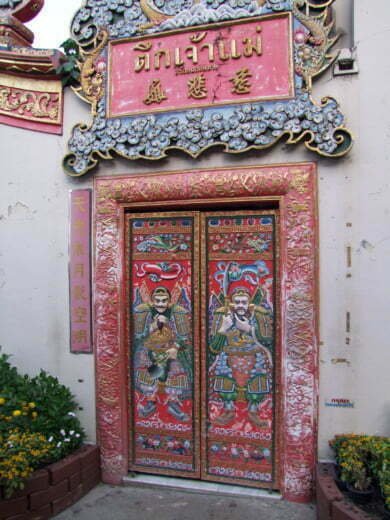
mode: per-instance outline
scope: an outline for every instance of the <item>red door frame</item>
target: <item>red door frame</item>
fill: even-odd
[[[139,209],[211,207],[222,202],[226,208],[231,204],[242,203],[263,206],[265,202],[278,203],[280,214],[280,300],[281,373],[279,394],[281,400],[280,436],[283,441],[280,445],[280,484],[283,497],[292,501],[309,501],[312,497],[317,441],[318,354],[317,233],[317,176],[315,163],[293,164],[195,170],[176,172],[160,172],[138,175],[98,177],[94,181],[94,218],[95,240],[94,296],[97,423],[97,432],[101,453],[103,482],[119,484],[128,472],[128,410],[126,325],[125,306],[125,261],[124,218],[126,210]]]

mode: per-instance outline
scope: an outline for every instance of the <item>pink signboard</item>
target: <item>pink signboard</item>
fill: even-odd
[[[110,73],[108,103],[109,117],[113,117],[205,107],[268,100],[286,99],[294,96],[294,88],[292,58],[291,17],[289,13],[272,15],[258,19],[234,21],[157,34],[139,38],[111,42],[109,48],[109,69]]]
[[[91,192],[87,189],[70,190],[70,228],[69,251],[69,272],[70,294],[70,348],[72,353],[88,353],[92,352],[91,316],[91,292],[90,288],[91,280],[90,228]]]

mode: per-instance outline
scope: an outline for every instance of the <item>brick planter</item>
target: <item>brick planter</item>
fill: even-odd
[[[85,445],[64,459],[35,472],[27,481],[24,489],[16,493],[9,499],[0,498],[0,520],[44,520],[57,514],[77,501],[100,482],[100,462],[99,451],[96,446]]]
[[[346,500],[338,488],[334,480],[335,472],[334,464],[322,463],[318,463],[316,470],[316,491],[317,513],[317,520],[370,520],[372,517]]]

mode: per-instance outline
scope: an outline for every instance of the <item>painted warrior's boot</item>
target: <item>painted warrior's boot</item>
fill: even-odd
[[[179,403],[178,403],[174,401],[170,401],[169,400],[167,409],[168,413],[176,419],[180,421],[185,422],[189,421],[190,417],[181,409]]]
[[[254,403],[250,403],[248,409],[248,417],[250,421],[254,425],[258,427],[260,427],[264,426],[264,421],[261,420],[258,415],[258,404]]]
[[[224,410],[221,415],[220,415],[216,418],[215,418],[214,422],[221,425],[226,425],[230,423],[235,417],[235,413],[233,401],[225,401],[224,404]]]
[[[141,408],[139,412],[139,415],[144,418],[146,418],[152,415],[156,410],[156,405],[154,401],[147,401],[146,405]]]

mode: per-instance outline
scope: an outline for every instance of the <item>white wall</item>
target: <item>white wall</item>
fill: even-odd
[[[92,441],[95,429],[93,356],[87,355],[76,356],[69,353],[67,253],[68,213],[68,190],[77,187],[90,187],[93,175],[121,174],[187,168],[308,161],[317,161],[319,171],[320,279],[320,377],[319,456],[324,459],[331,456],[327,443],[333,434],[348,431],[390,435],[389,373],[390,361],[389,276],[387,260],[390,256],[389,179],[390,127],[388,87],[390,80],[390,38],[390,6],[387,0],[376,0],[374,10],[371,0],[356,0],[356,35],[360,74],[332,79],[330,71],[315,83],[313,97],[319,101],[324,94],[336,97],[347,117],[347,124],[357,139],[349,157],[333,160],[320,158],[303,147],[280,145],[267,151],[234,156],[214,151],[192,160],[178,153],[160,162],[127,162],[122,159],[102,162],[97,172],[80,179],[71,179],[62,171],[61,163],[72,124],[89,120],[88,108],[69,91],[65,94],[65,137],[51,136],[0,126],[0,153],[3,160],[0,179],[0,342],[5,352],[12,352],[14,362],[23,370],[34,373],[41,367],[50,371],[71,387],[83,408],[81,417]],[[330,398],[347,398],[354,402],[354,408],[329,408],[323,403]],[[347,270],[346,247],[352,247],[352,268]],[[346,333],[346,311],[351,314],[351,334]]]
[[[61,136],[48,135],[0,125],[0,154],[2,161],[0,180],[0,344],[4,353],[12,354],[12,361],[23,373],[36,374],[42,367],[71,388],[82,408],[80,417],[91,441],[95,440],[94,361],[91,355],[73,355],[69,353],[68,248],[68,193],[71,188],[90,186],[90,180],[74,181],[64,174],[61,167],[61,160],[66,148],[66,138]],[[70,132],[71,125],[77,122],[80,105],[68,91],[66,97],[65,136]],[[69,117],[73,113],[73,122]]]

